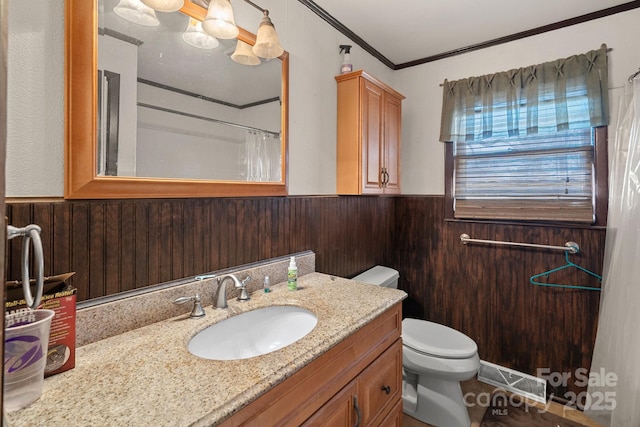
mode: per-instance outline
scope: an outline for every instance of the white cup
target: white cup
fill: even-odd
[[[35,309],[21,309],[6,316],[5,326],[4,377],[4,407],[7,412],[15,411],[29,405],[41,396],[43,387],[51,321],[55,313],[53,310]]]

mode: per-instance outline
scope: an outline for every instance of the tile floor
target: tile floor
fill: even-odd
[[[549,411],[554,414],[578,423],[586,427],[601,427],[601,425],[592,420],[580,411],[553,402],[549,404]],[[477,397],[481,393],[492,393],[496,387],[477,381],[476,378],[462,383],[463,394],[472,393]],[[479,427],[483,417],[488,407],[479,404],[468,409],[471,422],[471,427]],[[403,427],[433,427],[404,414],[403,421]],[[486,399],[478,399],[479,402],[486,402]],[[533,402],[543,408],[544,405]]]

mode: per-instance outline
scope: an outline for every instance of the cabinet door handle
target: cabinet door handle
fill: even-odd
[[[389,175],[386,169],[386,167],[383,167],[381,170],[381,185],[382,187],[386,187],[389,181]]]
[[[383,391],[388,395],[390,394],[391,390],[390,386],[382,386],[381,389]]]
[[[353,402],[354,408],[356,412],[356,421],[354,425],[354,427],[359,427],[361,422],[361,411],[358,405],[358,400],[357,395],[354,395],[353,398]]]

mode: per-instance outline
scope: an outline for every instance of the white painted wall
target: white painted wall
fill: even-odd
[[[408,97],[403,104],[402,169],[403,194],[444,194],[444,144],[438,141],[442,101],[442,89],[439,85],[446,79],[453,80],[513,69],[566,57],[599,48],[603,42],[613,49],[609,54],[609,70],[610,104],[612,115],[611,123],[615,124],[619,96],[626,79],[640,67],[640,8],[634,10],[509,43],[402,70],[395,71],[394,80],[395,88]],[[614,137],[615,126],[609,126],[609,141]]]
[[[63,196],[64,98],[64,1],[19,0],[10,2],[9,19],[10,23],[9,54],[7,185],[7,197]],[[341,61],[338,45],[352,43],[297,1],[285,0],[269,0],[270,15],[276,27],[282,43],[290,53],[289,193],[293,195],[335,194],[336,154],[335,134],[336,120],[336,84],[333,76],[339,73]],[[393,72],[370,55],[355,46],[351,54],[355,69],[364,68],[383,81],[391,82]],[[238,24],[255,32],[261,16],[259,11],[237,2],[236,17]]]
[[[355,45],[351,57],[355,69],[363,68],[407,96],[403,106],[403,137],[402,156],[403,190],[404,194],[443,194],[443,146],[438,141],[441,105],[441,83],[445,78],[454,79],[495,72],[560,58],[597,48],[604,42],[614,49],[610,56],[610,87],[622,87],[627,76],[640,67],[640,9],[483,50],[394,72]],[[62,1],[21,0],[10,1],[7,176],[7,196],[63,196],[63,102],[64,10]],[[282,42],[290,53],[289,193],[293,195],[335,194],[336,148],[335,139],[336,117],[336,84],[334,78],[341,64],[338,45],[352,43],[297,1],[270,0],[269,10]],[[236,17],[240,25],[254,31],[260,17],[240,4]],[[611,89],[613,116],[621,89]]]
[[[244,148],[245,134],[243,130],[211,122],[147,108],[138,107],[137,143],[137,177],[171,177],[201,179],[213,179],[240,180],[244,179]],[[238,124],[242,115],[241,110],[144,84],[138,84],[138,100],[143,103],[176,110],[204,117],[214,118]]]
[[[119,176],[136,176],[136,145],[137,121],[137,99],[138,51],[136,46],[112,37],[98,35],[98,51],[105,53],[98,56],[98,69],[114,72],[120,75],[118,137],[118,149],[117,170]]]
[[[230,180],[245,180],[247,175],[246,152],[246,130],[240,128],[148,108],[140,106],[137,115],[137,157],[137,172],[135,176],[148,177]],[[143,103],[176,110],[196,115],[277,132],[281,128],[280,117],[281,106],[277,101],[245,109],[239,109],[215,103],[144,84],[138,84],[138,100]]]
[[[8,2],[9,18],[8,62],[6,196],[61,196],[63,192],[64,78],[64,1],[14,0]]]

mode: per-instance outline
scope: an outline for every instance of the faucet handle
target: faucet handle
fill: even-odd
[[[173,301],[174,304],[182,304],[193,301],[194,303],[193,308],[190,314],[190,317],[197,318],[205,316],[205,313],[202,306],[201,301],[199,294],[195,294],[194,296],[180,297]]]
[[[251,276],[247,276],[245,279],[240,282],[240,286],[236,286],[236,287],[241,289],[240,294],[237,298],[238,301],[248,301],[250,298],[247,291],[246,286],[247,282],[251,281]]]

